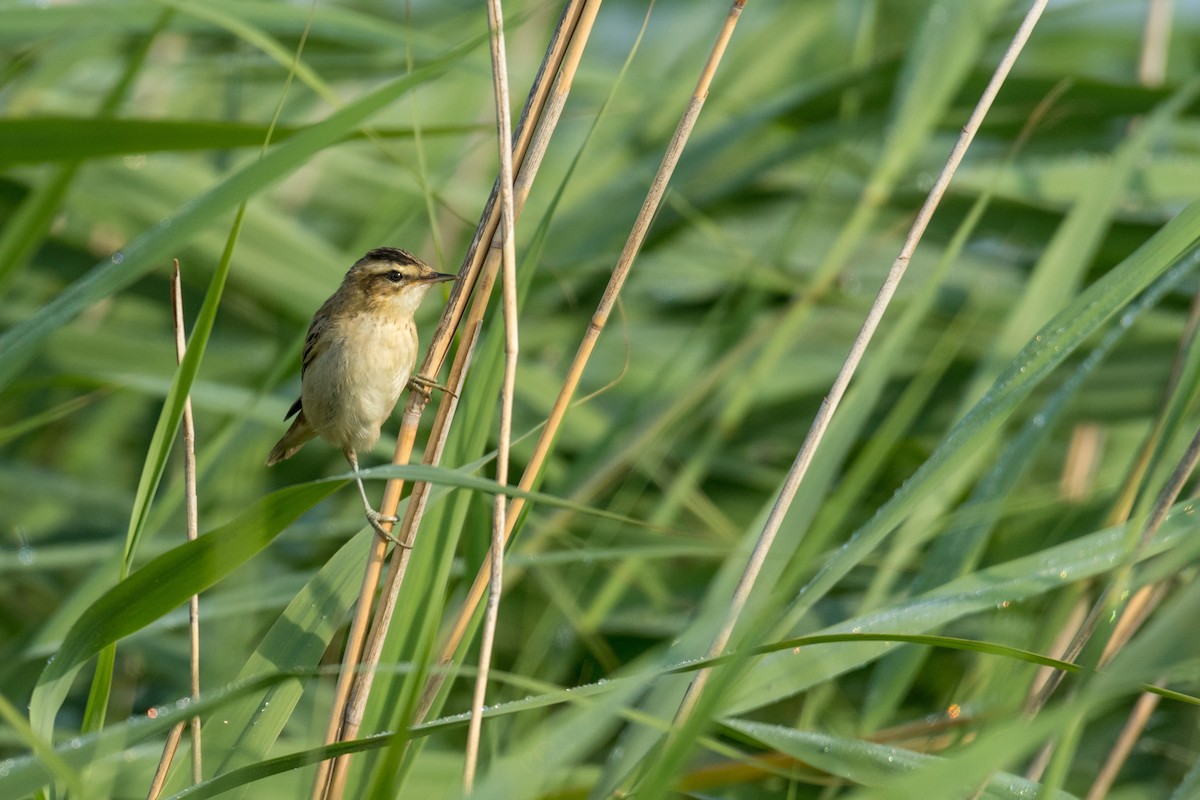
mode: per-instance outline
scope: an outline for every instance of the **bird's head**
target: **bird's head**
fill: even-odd
[[[413,313],[430,286],[436,283],[456,279],[455,275],[437,272],[409,252],[398,248],[384,247],[371,250],[354,264],[347,273],[345,281],[373,307],[389,306],[401,313]]]

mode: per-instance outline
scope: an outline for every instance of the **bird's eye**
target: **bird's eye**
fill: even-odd
[[[402,273],[396,270],[392,270],[387,272],[385,277],[390,281],[396,283],[402,281],[404,277]]]

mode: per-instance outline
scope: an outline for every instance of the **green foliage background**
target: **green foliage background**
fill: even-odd
[[[654,226],[569,414],[508,561],[479,797],[599,797],[631,789],[646,797],[935,797],[1084,796],[1146,682],[1169,688],[1120,773],[1111,797],[1192,797],[1198,785],[1195,535],[1189,491],[1149,547],[1136,547],[1142,523],[1194,432],[1198,358],[1188,329],[1200,218],[1200,126],[1195,99],[1200,7],[1178,2],[1163,87],[1136,81],[1145,3],[1096,0],[1051,2],[939,211],[781,532],[737,636],[738,656],[720,667],[693,723],[664,738],[683,689],[721,618],[769,507],[911,221],[1027,6],[1012,0],[816,0],[748,4]],[[207,783],[186,796],[305,797],[324,728],[344,623],[371,539],[339,453],[318,442],[271,471],[261,465],[297,392],[299,351],[309,318],[352,261],[372,246],[407,246],[444,271],[456,271],[497,170],[485,14],[481,3],[321,3],[286,91],[310,7],[276,2],[96,0],[79,4],[0,2],[0,756],[0,796],[143,797],[169,725],[201,710]],[[608,1],[602,8],[565,113],[517,229],[523,299],[515,432],[532,433],[545,418],[729,4],[712,0]],[[437,482],[358,748],[349,797],[451,796],[458,794],[472,669],[452,681],[435,720],[405,736],[415,694],[488,544],[490,465],[502,354],[497,314],[481,343],[440,473],[378,469]],[[1091,675],[1114,614],[1044,712],[1029,720],[1020,710],[1043,655],[1106,585],[1116,610],[1141,585],[1163,585],[1162,605],[1109,666]],[[554,3],[505,3],[513,92],[529,86],[560,9]],[[182,391],[189,383],[197,421],[201,541],[183,546],[182,471],[174,441]],[[185,597],[201,590],[204,698],[188,706]],[[171,259],[180,259],[192,341],[190,362],[176,369],[167,290]],[[1073,496],[1059,482],[1079,430],[1099,432],[1101,449],[1090,486]],[[1021,777],[1045,742],[1058,744],[1041,784]],[[1136,497],[1131,524],[1114,527],[1111,511],[1124,490]],[[441,301],[431,296],[419,319],[426,342]],[[386,463],[394,440],[386,434],[369,463]],[[526,435],[514,452],[520,469],[533,443]],[[1149,441],[1147,472],[1133,470]]]

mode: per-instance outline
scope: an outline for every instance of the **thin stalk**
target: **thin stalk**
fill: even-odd
[[[1110,599],[1121,596],[1120,590],[1127,580],[1130,567],[1137,554],[1151,541],[1190,477],[1200,462],[1200,430],[1198,430],[1170,477],[1158,496],[1128,561],[1096,601],[1091,611],[1064,655],[1064,660],[1073,661],[1082,651],[1098,627],[1101,619],[1111,610]],[[1061,682],[1064,673],[1056,672],[1036,696],[1027,704],[1026,712],[1032,716],[1042,709]]]
[[[650,225],[662,202],[669,181],[698,118],[717,68],[746,0],[734,0],[726,19],[655,175],[606,288],[586,330],[518,486],[524,491],[531,490],[538,477],[595,345],[615,306],[621,289],[643,244]],[[441,653],[439,665],[450,663],[485,592],[492,566],[489,554],[472,584],[456,622]],[[422,721],[432,707],[445,679],[443,670],[433,670],[426,684],[414,723]],[[509,504],[505,539],[511,536],[524,505],[524,498],[514,497]]]
[[[1165,581],[1144,586],[1133,594],[1113,628],[1113,633],[1102,652],[1098,663],[1100,667],[1106,666],[1143,626],[1153,612],[1166,598],[1169,584]]]
[[[1200,330],[1200,290],[1193,295],[1192,302],[1163,396],[1162,407],[1133,462],[1122,489],[1105,519],[1106,526],[1114,526],[1127,523],[1153,463],[1154,455],[1162,443],[1170,425],[1171,397],[1175,395],[1187,366],[1190,351],[1197,345],[1197,334]],[[1095,632],[1109,595],[1105,589],[1083,619],[1065,630],[1072,638],[1060,657],[1064,660],[1074,661]],[[1103,662],[1112,656],[1117,648],[1125,643],[1142,621],[1131,622],[1148,587],[1143,587],[1125,608],[1101,657]],[[1025,709],[1034,712],[1044,706],[1063,679],[1063,674],[1056,670],[1047,670],[1031,686],[1027,694]],[[1033,779],[1039,779],[1048,765],[1055,748],[1054,742],[1048,742],[1031,762],[1025,774]],[[1123,635],[1126,626],[1130,631]]]
[[[1114,781],[1162,698],[1156,694],[1147,692],[1140,696],[1129,718],[1121,731],[1110,755],[1104,762],[1084,800],[1102,800],[1107,797]],[[1155,685],[1162,686],[1164,681],[1159,681]]]
[[[195,448],[195,432],[192,406],[190,396],[185,398],[182,417],[185,497],[186,536],[188,541],[195,541],[198,537],[198,501]],[[193,702],[198,702],[200,697],[200,665],[199,602],[198,595],[192,595],[189,601],[190,662],[191,697]],[[175,259],[173,269],[171,291],[173,303],[177,358],[178,362],[182,363],[186,350],[179,262]],[[202,782],[201,722],[199,716],[192,716],[191,721],[193,783]]]
[[[1173,0],[1149,0],[1138,67],[1138,81],[1148,87],[1157,88],[1165,82],[1168,49],[1173,13]]]
[[[1114,610],[1109,601],[1121,596],[1120,588],[1126,583],[1131,565],[1136,559],[1136,554],[1152,540],[1187,481],[1200,461],[1200,429],[1191,441],[1187,450],[1158,496],[1129,559],[1097,599],[1063,655],[1063,660],[1074,662],[1098,628],[1101,619]],[[1047,703],[1062,681],[1065,673],[1054,671],[1036,693],[1032,693],[1026,704],[1025,713],[1031,717],[1036,715]],[[1059,759],[1056,742],[1051,741],[1044,746],[1024,774],[1032,780],[1040,780],[1042,774],[1052,763],[1052,759]],[[1140,621],[1124,615],[1118,624],[1118,630],[1126,641]],[[1101,657],[1111,657],[1117,651],[1116,646],[1107,648]]]
[[[419,519],[423,516],[428,498],[429,483],[420,482],[413,486],[401,531],[409,531],[408,538],[401,539],[409,546],[397,548],[388,578],[381,595],[375,621],[366,638],[362,661],[370,667],[355,674],[346,702],[339,734],[342,740],[355,739],[360,729],[376,666],[379,662],[387,630],[387,623],[392,617],[409,560]],[[430,444],[423,462],[430,466],[439,463],[448,438],[449,422],[453,419],[466,375],[466,370],[482,329],[480,320],[468,320],[463,333],[464,341],[459,350],[467,355],[454,363],[448,384],[451,392],[446,402],[439,405]],[[324,796],[336,800],[343,796],[350,762],[348,754],[337,757],[329,770]]]
[[[371,603],[376,591],[387,551],[387,542],[378,536],[373,536],[372,542],[355,610],[348,633],[341,666],[335,688],[333,706],[323,742],[326,746],[337,741],[342,723],[342,713],[355,676],[355,669],[361,654],[362,643],[370,621]],[[318,763],[312,794],[313,800],[319,800],[327,795],[330,773],[330,760]]]
[[[726,649],[783,520],[852,377],[892,298],[907,269],[910,259],[946,189],[1017,57],[1030,35],[1048,0],[1035,0],[970,117],[912,226],[828,395],[823,401],[772,508],[733,595],[727,615],[706,652],[706,657],[717,657]],[[694,675],[676,714],[677,723],[689,718],[712,672],[706,668]]]
[[[1174,393],[1186,367],[1190,348],[1197,346],[1197,333],[1200,329],[1200,290],[1193,295],[1192,302],[1168,380],[1163,393],[1163,404],[1125,479],[1123,488],[1106,519],[1107,526],[1123,524],[1128,520],[1138,496],[1143,488],[1143,481],[1152,464],[1155,452],[1162,442],[1170,421],[1168,411],[1170,398]]]
[[[1138,699],[1109,755],[1105,760],[1086,796],[1086,800],[1098,800],[1107,796],[1112,785],[1150,719],[1162,696],[1147,692]],[[1100,659],[1101,665],[1106,664],[1131,638],[1167,595],[1167,584],[1159,583],[1152,586],[1145,586],[1136,593],[1115,626],[1112,638],[1106,647]],[[1165,681],[1159,680],[1155,685],[1163,686]]]
[[[515,212],[519,215],[563,109],[599,7],[599,0],[574,0],[565,10],[550,47],[551,53],[543,65],[517,131],[514,163],[520,164],[514,189]],[[408,554],[401,552],[393,554],[392,565],[379,610],[368,635],[368,649],[361,660],[364,667],[356,673],[349,698],[343,702],[341,739],[353,738],[362,722],[362,709],[370,690],[374,672],[404,575]],[[452,372],[465,374],[473,353],[473,346],[495,280],[497,260],[495,247],[479,247],[485,233],[491,243],[499,221],[497,182],[463,267],[472,282],[479,281],[464,329],[471,346],[458,348]],[[464,314],[453,292],[426,359],[426,365],[443,356],[449,343],[449,335]],[[423,514],[429,484],[415,483],[400,536],[402,541],[413,542]],[[405,430],[415,431],[425,399],[414,393],[406,406],[397,453],[405,446]],[[443,403],[434,422],[431,439],[445,437],[453,417],[453,405],[445,416],[441,411],[450,404]],[[551,93],[543,92],[542,77],[556,77]],[[348,756],[340,757],[337,768],[344,771]],[[464,282],[461,276],[454,288],[457,293]],[[528,123],[540,114],[535,126]],[[427,368],[423,374],[436,374]]]
[[[154,773],[146,800],[157,800],[160,796],[168,776],[170,765],[177,751],[186,723],[180,722],[171,728],[162,755]]]
[[[185,497],[186,537],[189,542],[198,539],[198,514],[194,422],[190,396],[184,400],[182,420]],[[183,310],[179,263],[177,258],[174,263],[170,287],[177,360],[181,365],[186,353],[186,336]],[[189,602],[190,656],[190,678],[191,697],[194,703],[199,701],[199,662],[200,656],[198,595],[193,595]],[[171,763],[177,750],[185,723],[180,723],[171,730],[148,794],[148,800],[155,800],[160,794]],[[197,715],[191,718],[192,752],[191,762],[193,783],[199,783],[202,779],[201,723]]]
[[[1151,541],[1192,474],[1200,463],[1200,431],[1199,429],[1157,498],[1130,556],[1097,600],[1084,624],[1080,629],[1069,651],[1071,661],[1081,652],[1099,626],[1099,619],[1115,611],[1114,605],[1119,603],[1137,553]],[[1043,748],[1030,771],[1043,765],[1050,771],[1051,783],[1058,780],[1073,756],[1078,745],[1081,720],[1077,720],[1067,730],[1062,739],[1062,746],[1052,741]],[[1032,717],[1041,710],[1061,681],[1063,673],[1057,671],[1025,711]],[[1117,648],[1110,648],[1104,655],[1114,655]],[[1132,621],[1128,627],[1122,626],[1126,631],[1137,625]]]
[[[1169,423],[1168,415],[1165,410],[1157,418],[1136,458],[1123,490],[1106,519],[1108,525],[1119,525],[1128,521],[1147,472],[1150,470],[1154,453],[1161,444]],[[1169,406],[1169,397],[1176,392],[1178,383],[1186,366],[1189,351],[1197,345],[1197,334],[1200,329],[1200,291],[1193,301],[1164,395],[1164,410]],[[1111,595],[1111,586],[1100,595],[1083,622],[1077,627],[1070,645],[1064,655],[1064,660],[1074,660],[1083,649],[1094,633]],[[1063,674],[1057,671],[1050,675],[1044,684],[1031,691],[1026,706],[1027,711],[1034,713],[1042,708],[1062,680]],[[1144,547],[1162,521],[1154,522],[1154,515],[1162,509],[1163,495],[1160,496],[1136,547]],[[1181,463],[1168,483],[1168,490],[1172,481],[1185,480],[1188,473],[1180,477]],[[1105,656],[1111,655],[1106,648]],[[1127,607],[1125,615],[1132,609]]]
[[[491,0],[487,3],[497,116],[498,146],[500,162],[500,205],[501,209],[503,314],[505,335],[505,357],[496,463],[496,481],[502,486],[507,485],[508,477],[516,367],[519,349],[517,310],[515,235],[513,200],[513,172],[511,154],[511,123],[502,9],[500,0]],[[498,491],[493,498],[493,523],[490,548],[491,576],[480,646],[479,662],[472,702],[465,758],[463,785],[464,794],[470,794],[474,787],[477,768],[482,719],[501,597],[506,520],[506,497]]]
[[[598,0],[592,0],[590,17],[584,12],[589,0],[568,0],[523,109],[514,144],[514,162],[519,165],[517,211],[522,206],[571,86],[575,67],[590,30]],[[486,204],[481,219],[419,372],[429,377],[438,374],[446,358],[455,331],[463,327],[472,346],[460,346],[452,371],[465,375],[482,310],[463,323],[472,294],[488,295],[493,279],[486,278],[485,262],[488,252],[499,221],[498,179]],[[386,554],[385,542],[374,545],[364,572],[363,588],[347,641],[342,670],[332,706],[325,744],[353,737],[361,720],[361,710],[350,709],[349,699],[355,693],[365,702],[376,661],[364,653],[365,637],[370,636],[371,601],[378,586]],[[406,405],[392,463],[408,464],[426,398],[413,391]],[[402,577],[408,556],[402,549],[393,555],[392,576],[372,629],[386,633],[391,614],[385,607],[393,607]],[[423,484],[416,484],[400,534],[401,541],[413,542],[419,519],[414,510],[425,501],[415,495]],[[403,489],[403,480],[393,479],[387,482],[380,511],[385,515],[394,515]],[[328,760],[318,766],[313,798],[335,797]],[[444,417],[441,410],[451,404],[441,403],[431,436],[446,435],[452,413]],[[339,757],[338,766],[344,773],[348,756]]]

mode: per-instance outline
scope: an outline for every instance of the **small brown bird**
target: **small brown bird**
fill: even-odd
[[[402,390],[411,382],[421,387],[436,386],[427,379],[411,375],[419,347],[414,315],[429,288],[436,282],[454,280],[456,276],[437,272],[403,249],[386,247],[371,250],[348,270],[339,289],[316,311],[307,334],[302,357],[301,394],[284,418],[297,417],[270,453],[266,462],[268,467],[292,456],[315,435],[340,448],[353,469],[369,523],[384,538],[397,541],[381,527],[381,522],[395,522],[394,518],[383,516],[370,505],[359,472],[357,453],[372,449]]]

